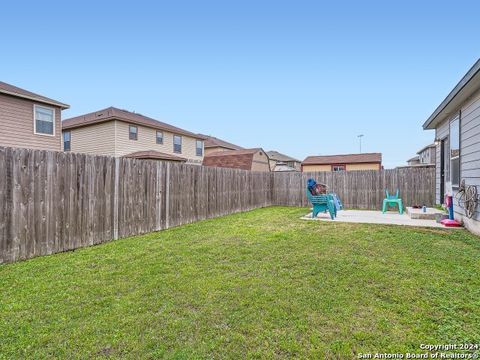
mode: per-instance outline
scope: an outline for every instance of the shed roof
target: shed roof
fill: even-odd
[[[381,163],[382,159],[382,153],[361,153],[359,154],[348,154],[338,155],[316,156],[310,156],[305,159],[302,163],[302,165],[311,165],[334,164],[361,163]]]
[[[28,91],[10,84],[0,81],[0,93],[21,98],[39,102],[50,105],[56,106],[62,109],[68,109],[69,105],[60,102],[38,94]]]
[[[114,107],[110,107],[98,111],[67,119],[62,122],[62,129],[70,129],[87,126],[114,120],[118,120],[138,125],[140,125],[181,135],[183,135],[199,139],[204,139],[203,136],[188,131],[137,113],[119,109]]]

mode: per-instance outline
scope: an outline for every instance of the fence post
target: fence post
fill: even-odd
[[[166,171],[166,203],[165,210],[166,214],[165,215],[166,223],[165,227],[168,229],[170,224],[169,223],[170,203],[170,162],[167,162]]]
[[[119,221],[118,217],[119,211],[119,171],[120,173],[119,164],[120,159],[117,157],[115,157],[115,162],[114,193],[114,235],[113,237],[116,241],[119,237],[119,230],[118,232],[119,226]]]

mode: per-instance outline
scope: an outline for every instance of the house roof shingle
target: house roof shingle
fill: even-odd
[[[269,158],[276,161],[287,162],[293,162],[291,161],[297,162],[301,162],[301,161],[284,154],[280,153],[276,151],[268,151],[267,154]]]
[[[205,138],[204,145],[205,148],[220,147],[221,147],[233,150],[238,150],[243,149],[243,147],[233,144],[218,138],[211,136],[200,134],[198,134]]]
[[[382,153],[361,153],[359,154],[347,154],[339,155],[317,156],[310,156],[305,159],[302,163],[302,165],[310,165],[333,164],[360,163],[381,163],[382,159]]]
[[[204,137],[171,125],[140,114],[120,109],[114,107],[110,107],[105,109],[79,116],[67,119],[62,122],[62,129],[70,129],[92,125],[113,120],[118,120],[138,125],[140,125],[152,128],[166,131],[199,139],[204,139]]]
[[[204,156],[203,163],[204,166],[221,167],[230,168],[234,168],[246,170],[252,170],[253,158],[254,154],[260,151],[264,150],[260,148],[254,148],[252,149],[244,149],[238,150],[220,151],[209,154]]]
[[[154,150],[150,150],[146,151],[139,151],[128,154],[123,157],[141,159],[148,159],[161,160],[172,161],[185,162],[188,160],[185,158],[174,155],[161,152]]]
[[[0,81],[0,93],[8,95],[26,99],[43,103],[59,107],[62,109],[68,109],[69,105],[65,104],[49,98],[20,88]]]

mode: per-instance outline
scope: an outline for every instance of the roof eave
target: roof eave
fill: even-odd
[[[15,93],[17,92],[12,92],[5,90],[1,89],[3,90],[0,90],[0,93],[20,98],[22,98],[37,102],[59,107],[63,110],[70,108],[70,106],[66,104],[52,100],[43,99],[39,99],[33,96],[31,96]]]
[[[424,123],[423,130],[434,129],[449,116],[453,113],[450,113],[457,108],[459,103],[461,103],[471,95],[478,89],[477,85],[480,85],[480,58],[477,61],[457,84],[442,102]]]
[[[123,122],[160,130],[172,133],[190,137],[194,139],[205,140],[205,138],[196,134],[183,130],[184,131],[174,131],[165,127],[150,125],[145,124],[128,118],[116,115],[112,115],[98,120],[95,119],[90,122],[83,123],[70,125],[64,125],[64,121],[68,121],[71,119],[66,119],[62,121],[62,129],[72,129],[84,127],[91,126],[105,122],[112,121],[121,121]]]

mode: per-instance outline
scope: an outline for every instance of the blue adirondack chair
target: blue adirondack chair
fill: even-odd
[[[387,209],[387,206],[398,206],[398,210],[400,214],[403,214],[403,205],[402,200],[399,196],[399,189],[397,189],[395,195],[393,195],[389,194],[388,190],[385,190],[386,197],[383,201],[382,213],[385,213]]]
[[[337,214],[336,208],[332,197],[330,194],[318,195],[312,195],[307,186],[306,193],[307,197],[313,206],[312,214],[312,218],[315,218],[320,212],[324,212],[328,211],[332,220],[334,220]]]

